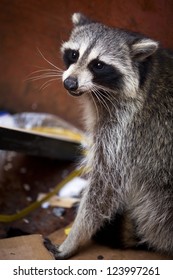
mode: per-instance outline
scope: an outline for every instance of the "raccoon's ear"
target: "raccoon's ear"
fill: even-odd
[[[133,43],[131,47],[131,54],[134,60],[141,61],[150,56],[157,50],[159,45],[158,42],[155,41],[151,39],[145,38],[143,38]]]
[[[92,20],[85,16],[81,13],[74,13],[72,16],[72,21],[75,27],[76,26],[80,26],[91,23],[92,21]]]

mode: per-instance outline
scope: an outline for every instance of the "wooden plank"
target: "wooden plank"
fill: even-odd
[[[62,160],[73,160],[79,156],[79,150],[80,142],[76,141],[72,141],[65,139],[61,137],[50,136],[33,132],[20,129],[13,129],[5,127],[0,127],[0,150],[6,150],[19,152],[38,156],[42,156]]]

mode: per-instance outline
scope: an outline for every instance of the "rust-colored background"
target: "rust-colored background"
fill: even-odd
[[[12,112],[32,111],[41,112],[47,112],[56,114],[77,125],[81,124],[80,112],[77,100],[69,96],[62,87],[61,80],[52,82],[52,84],[44,90],[39,90],[44,81],[36,82],[26,81],[27,76],[32,72],[39,69],[36,67],[50,68],[49,64],[44,61],[38,51],[39,48],[46,58],[59,67],[63,68],[59,49],[62,41],[67,39],[72,26],[70,18],[73,12],[79,11],[84,13],[107,24],[119,27],[131,29],[135,31],[140,31],[162,42],[163,46],[168,47],[173,47],[173,26],[172,22],[173,10],[173,0],[113,0],[95,0],[91,1],[85,0],[62,0],[26,0],[0,0],[0,109],[6,109]]]

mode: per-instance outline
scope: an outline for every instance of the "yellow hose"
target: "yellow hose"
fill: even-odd
[[[15,214],[7,215],[0,215],[0,222],[2,222],[6,223],[15,221],[24,217],[37,208],[44,202],[50,198],[54,195],[58,193],[61,188],[67,183],[74,178],[81,175],[83,173],[84,169],[85,168],[81,168],[73,171],[63,180],[55,187],[53,191],[49,192],[46,196],[39,201],[36,201],[31,204],[30,205],[19,212]]]

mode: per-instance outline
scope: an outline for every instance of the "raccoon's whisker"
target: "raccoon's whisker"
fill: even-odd
[[[101,90],[109,94],[114,93],[114,90],[112,90],[101,85],[94,84],[95,87],[99,90]]]
[[[50,72],[51,73],[55,73],[60,74],[58,73],[63,73],[63,70],[60,69],[60,70],[49,68],[45,69],[42,69],[34,71],[28,76],[30,76],[34,74],[45,72],[49,73]]]
[[[91,91],[89,91],[89,93],[93,101],[94,105],[96,109],[96,117],[98,121],[99,118],[99,114],[97,105],[94,99]],[[94,91],[93,93],[95,94]]]
[[[47,81],[44,83],[43,84],[40,88],[40,90],[43,90],[49,86],[53,81],[58,80],[54,78],[55,79],[51,79]]]
[[[104,107],[108,112],[110,116],[111,118],[112,116],[112,115],[109,107],[104,98],[100,93],[99,91],[96,91],[97,95],[99,98],[101,102]]]
[[[54,74],[50,74],[52,73],[46,74],[47,73],[44,74],[31,77],[30,77],[26,80],[31,81],[35,81],[39,80],[44,79],[55,77],[58,79],[62,78],[61,77],[60,75]]]
[[[97,98],[98,96],[102,104],[109,113],[110,117],[112,117],[112,115],[109,107],[105,100],[103,93],[102,95],[101,93],[97,86],[94,86],[95,93],[97,94]]]
[[[44,75],[36,76],[30,79],[33,80],[37,80],[51,78],[56,77],[57,78],[61,78],[59,76],[50,74],[46,74],[48,75]]]
[[[49,68],[47,69],[42,69],[34,71],[29,75],[27,77],[25,80],[26,81],[35,81],[43,79],[45,79],[53,77],[57,77],[57,79],[63,78],[62,77],[63,72],[64,71],[55,69]]]
[[[41,77],[45,75],[54,75],[61,76],[63,75],[56,70],[47,71],[46,69],[45,71],[43,70],[39,71],[41,70],[33,72],[29,75],[28,75],[27,79],[28,77],[28,79],[38,77],[40,76]]]
[[[98,90],[100,95],[102,95],[104,99],[106,99],[111,103],[114,108],[115,108],[115,104],[112,102],[115,100],[114,96],[112,96],[113,91],[111,91],[102,86],[94,85],[97,90]],[[104,94],[105,92],[107,94]],[[103,92],[104,90],[104,93]]]
[[[101,96],[102,94],[103,98],[104,98],[110,102],[114,108],[116,108],[115,104],[112,102],[116,99],[110,96],[108,97],[106,94],[105,96],[103,92],[99,92]],[[106,93],[107,93],[107,92],[106,91]]]
[[[96,89],[93,89],[92,91],[101,105],[104,107],[105,107],[105,108],[108,112],[108,109],[105,105],[102,99],[100,98],[99,93]]]
[[[41,49],[37,48],[38,51],[44,60],[52,66],[58,70],[61,71],[61,69],[59,68],[47,59],[40,50]]]

